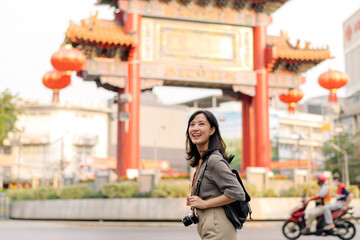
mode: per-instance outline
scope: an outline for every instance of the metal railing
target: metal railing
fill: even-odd
[[[1,192],[0,193],[0,220],[4,219],[8,219],[9,217],[10,202],[8,197],[7,197],[5,193]]]

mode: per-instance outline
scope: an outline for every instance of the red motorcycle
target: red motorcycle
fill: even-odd
[[[348,240],[353,239],[356,233],[356,229],[353,223],[347,220],[342,219],[343,215],[350,214],[352,219],[354,219],[352,210],[351,212],[352,207],[349,207],[345,210],[342,209],[331,212],[334,220],[335,228],[327,231],[323,229],[326,224],[323,215],[318,217],[317,219],[316,232],[309,232],[303,235],[330,236],[336,236],[344,240]],[[298,238],[302,235],[300,231],[305,227],[305,215],[304,213],[308,203],[305,204],[305,199],[303,199],[301,204],[291,211],[291,216],[284,224],[282,228],[282,232],[287,239],[293,240]]]

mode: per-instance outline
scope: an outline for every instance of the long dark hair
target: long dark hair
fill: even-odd
[[[210,111],[204,110],[198,110],[192,114],[189,119],[186,132],[186,155],[187,153],[186,159],[190,162],[190,166],[195,167],[197,166],[201,157],[199,152],[195,144],[190,140],[189,130],[190,124],[193,120],[198,114],[203,114],[206,116],[207,120],[210,124],[210,126],[215,128],[214,134],[210,135],[208,148],[203,154],[203,160],[207,159],[214,150],[219,150],[222,155],[226,160],[227,156],[225,152],[226,147],[225,143],[222,138],[219,129],[219,125],[217,120],[214,115]]]

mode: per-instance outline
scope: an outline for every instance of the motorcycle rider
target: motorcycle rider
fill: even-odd
[[[340,181],[340,176],[336,172],[333,176],[333,180],[334,182],[338,187],[337,191],[336,196],[337,201],[324,207],[324,213],[325,223],[327,224],[324,228],[324,230],[330,230],[334,228],[335,226],[333,222],[333,218],[331,212],[340,209],[344,209],[345,211],[348,207],[353,197],[353,194],[346,190],[345,185],[345,184]]]
[[[313,221],[317,218],[316,217],[320,216],[324,214],[324,206],[325,204],[329,204],[331,199],[329,186],[326,183],[327,178],[322,174],[319,174],[315,176],[317,180],[318,185],[320,185],[320,189],[319,193],[315,196],[309,199],[305,200],[304,204],[308,204],[309,201],[315,200],[316,207],[311,209],[308,211],[308,215],[306,219],[306,227],[301,230],[301,233],[304,234],[309,232]]]

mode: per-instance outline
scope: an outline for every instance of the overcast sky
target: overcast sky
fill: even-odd
[[[17,93],[23,98],[51,100],[52,92],[43,86],[41,80],[44,73],[52,69],[50,58],[53,52],[57,50],[63,41],[65,32],[71,20],[79,23],[81,19],[89,18],[89,14],[99,10],[99,18],[106,19],[113,19],[112,9],[107,6],[94,6],[95,0],[20,0],[14,1],[0,0],[0,92],[8,88],[13,93]],[[360,8],[360,0],[290,0],[272,15],[274,21],[268,28],[268,35],[279,35],[281,30],[287,32],[293,44],[299,39],[303,48],[305,41],[311,41],[310,47],[324,47],[329,46],[332,55],[335,59],[325,61],[306,73],[307,82],[301,86],[305,93],[305,99],[316,96],[328,94],[327,90],[322,89],[317,82],[318,75],[332,67],[344,72],[342,23]],[[105,101],[115,94],[97,87],[94,82],[84,82],[81,78],[74,78],[70,86],[60,91],[60,98],[76,101],[87,102]],[[154,89],[158,96],[167,103],[171,103],[188,100],[188,96],[202,96],[219,92],[193,89],[182,90],[178,88],[167,88]],[[339,90],[339,95],[345,95],[344,91]]]

